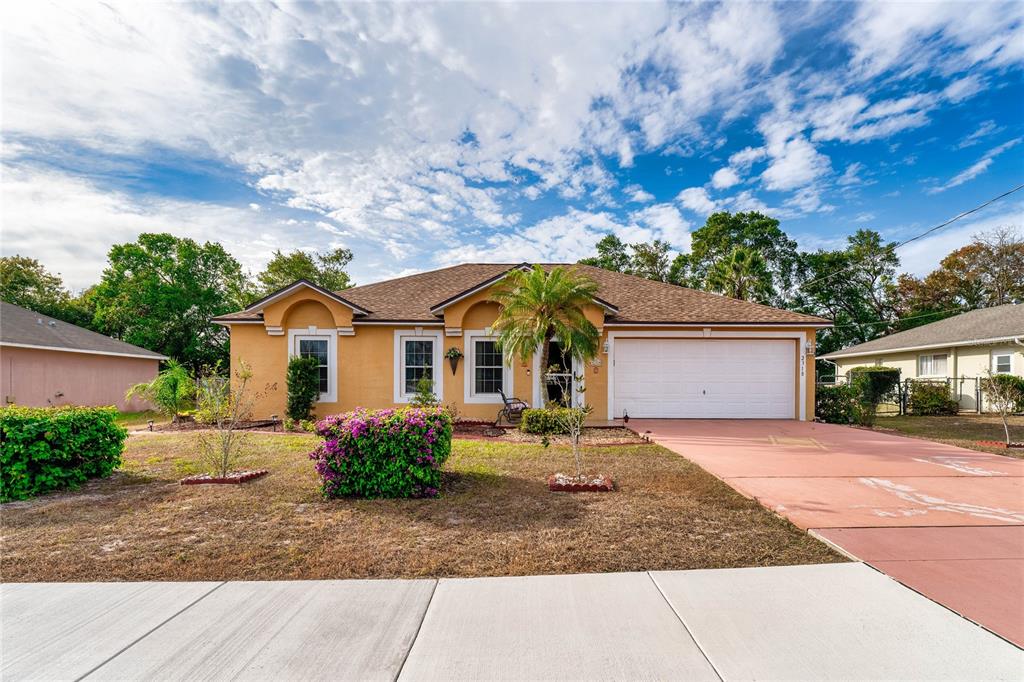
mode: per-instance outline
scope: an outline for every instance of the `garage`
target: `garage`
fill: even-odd
[[[792,339],[620,338],[614,342],[612,399],[614,415],[653,418],[795,418],[796,342]]]

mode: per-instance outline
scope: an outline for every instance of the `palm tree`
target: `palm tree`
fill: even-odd
[[[584,307],[592,303],[598,289],[596,282],[577,272],[574,268],[554,267],[549,272],[536,265],[530,270],[511,270],[493,290],[493,298],[503,307],[492,328],[498,336],[498,344],[508,358],[515,357],[526,363],[540,345],[540,371],[546,375],[548,365],[549,343],[557,336],[564,351],[572,356],[587,360],[597,356],[600,336],[596,328],[585,316]],[[542,381],[544,395],[547,399],[547,383]]]
[[[714,263],[707,277],[708,289],[736,299],[765,301],[771,296],[771,275],[762,256],[758,252],[742,247],[735,247],[730,254]]]

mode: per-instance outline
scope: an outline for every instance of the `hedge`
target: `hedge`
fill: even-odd
[[[445,409],[436,406],[424,408],[385,409],[374,411],[358,409],[354,412],[327,417],[316,424],[316,431],[324,440],[310,455],[321,478],[321,492],[326,498],[339,497],[385,498],[436,497],[440,492],[441,468],[451,452],[452,419]]]
[[[108,476],[120,463],[127,431],[116,423],[117,411],[114,407],[66,407],[34,408],[12,406],[0,408],[0,502],[24,499],[55,490],[76,488],[89,479]]]
[[[911,414],[922,416],[949,415],[957,414],[959,407],[958,402],[951,397],[948,385],[944,382],[939,383],[919,381],[910,381],[909,386],[909,393],[907,399],[907,406]]]
[[[818,420],[826,423],[847,424],[853,423],[857,420],[858,410],[857,392],[851,385],[836,385],[834,386],[820,386],[816,387],[815,406],[815,415]]]
[[[546,435],[568,433],[559,418],[568,408],[562,407],[558,408],[531,408],[523,411],[520,426],[520,430],[527,433]]]

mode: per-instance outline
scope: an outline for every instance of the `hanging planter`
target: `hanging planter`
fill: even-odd
[[[453,376],[456,372],[459,361],[463,356],[463,354],[461,350],[453,346],[446,351],[445,356],[448,358]]]

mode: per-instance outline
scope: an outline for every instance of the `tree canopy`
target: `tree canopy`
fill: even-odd
[[[83,327],[91,327],[93,315],[90,292],[86,292],[76,298],[68,291],[59,275],[51,273],[36,259],[16,255],[7,257],[0,257],[0,300],[7,302]]]
[[[257,277],[262,296],[284,287],[299,279],[305,279],[330,291],[339,291],[353,286],[345,269],[351,261],[353,256],[351,250],[344,248],[337,248],[326,252],[308,253],[304,251],[296,250],[286,254],[279,250],[275,251],[272,258],[266,267]]]

